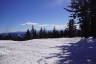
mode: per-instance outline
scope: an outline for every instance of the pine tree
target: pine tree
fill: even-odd
[[[39,38],[43,38],[43,28],[41,26],[39,33]]]
[[[47,32],[45,28],[43,28],[43,36],[44,38],[48,38],[48,36]]]
[[[90,10],[89,13],[90,11],[90,15],[91,19],[90,17],[91,21],[91,35],[95,37],[96,37],[96,0],[89,0],[89,4],[90,8],[89,6]]]
[[[92,8],[94,8],[95,4],[96,6],[96,1],[94,0],[71,0],[71,5],[69,7],[72,9],[70,10],[65,8],[67,11],[72,12],[71,17],[75,18],[74,19],[78,18],[79,20],[79,22],[82,34],[84,37],[88,37],[91,36],[92,32],[92,30],[91,26],[93,26],[92,22],[92,18],[90,17],[92,17],[92,13],[91,13],[92,11],[93,13]],[[95,3],[93,7],[92,7],[92,4],[89,4],[92,2],[95,1]],[[95,9],[94,12],[95,10],[96,11]]]
[[[64,31],[62,30],[60,30],[59,35],[59,37],[64,37]]]
[[[53,38],[53,32],[52,31],[48,31],[47,34],[47,38]]]
[[[42,26],[39,32],[39,38],[47,38],[48,36],[47,32],[44,27],[42,29]]]
[[[72,19],[71,18],[68,24],[68,36],[71,37],[72,37],[76,36],[76,30],[75,21]]]
[[[3,38],[1,34],[0,35],[0,40],[2,40],[2,38]]]
[[[12,34],[9,34],[5,37],[9,40],[13,40]]]
[[[24,37],[25,40],[28,40],[32,38],[31,35],[30,30],[28,29]]]
[[[68,28],[65,28],[64,33],[64,37],[69,37],[69,32]]]
[[[37,38],[37,34],[36,30],[32,24],[31,34],[32,32],[32,38]]]
[[[59,37],[59,33],[56,29],[54,25],[53,32],[53,38],[55,38]]]

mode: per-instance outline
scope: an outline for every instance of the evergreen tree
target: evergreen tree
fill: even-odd
[[[89,27],[88,29],[89,24],[87,16],[88,13],[87,12],[88,8],[87,7],[88,5],[86,0],[71,0],[71,5],[69,6],[72,10],[65,9],[68,10],[66,11],[72,12],[71,17],[73,17],[75,20],[76,16],[79,20],[80,22],[81,32],[82,30],[82,35],[86,37],[87,36],[89,35],[87,35],[89,32]]]
[[[25,40],[28,40],[32,38],[31,35],[30,30],[28,29],[24,37]]]
[[[60,30],[59,35],[59,37],[64,37],[64,31],[62,30]]]
[[[47,38],[48,36],[47,37],[47,32],[44,27],[42,29],[42,26],[39,32],[39,38]]]
[[[2,40],[2,35],[0,33],[0,40]]]
[[[96,6],[95,8],[96,4],[96,0],[71,0],[71,5],[69,7],[72,9],[70,10],[65,8],[67,11],[72,12],[71,17],[75,18],[73,19],[78,18],[79,20],[80,26],[81,28],[82,36],[87,37],[92,36],[96,37],[96,28],[95,30],[96,24],[96,17],[95,19],[96,15]]]
[[[71,37],[72,37],[76,36],[76,30],[75,21],[72,19],[71,18],[68,24],[68,36]]]
[[[7,40],[13,40],[12,34],[8,34],[6,37]]]
[[[96,37],[96,0],[89,0],[89,5],[90,9],[89,13],[90,11],[90,16],[89,16],[91,20],[91,35],[95,37]]]
[[[43,36],[44,38],[48,38],[48,36],[47,32],[45,28],[43,28]]]
[[[59,37],[59,33],[56,29],[54,25],[53,32],[53,38],[55,38]]]
[[[64,33],[64,37],[68,37],[69,36],[69,32],[68,28],[65,28]]]
[[[49,30],[47,34],[48,38],[53,38],[53,33],[50,31]]]
[[[43,38],[43,28],[41,26],[39,33],[39,38]]]
[[[32,32],[32,38],[37,38],[37,35],[36,30],[32,24],[31,34]]]

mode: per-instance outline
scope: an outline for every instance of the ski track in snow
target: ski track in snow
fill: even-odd
[[[70,46],[69,42],[70,43],[75,43],[79,41],[81,39],[79,38],[58,38],[54,39],[35,39],[27,41],[22,41],[18,42],[20,41],[16,41],[4,40],[6,41],[2,40],[0,42],[0,64],[54,64],[57,62],[55,61],[59,59],[55,57],[51,57],[52,55],[52,53],[56,53],[60,52],[60,50],[56,48],[54,48],[54,47],[62,45],[68,45]]]

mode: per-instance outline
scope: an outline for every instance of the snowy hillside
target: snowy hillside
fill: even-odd
[[[79,38],[60,38],[58,39],[37,39],[26,41],[19,41],[21,42],[17,41],[5,41],[1,40],[0,43],[0,64],[56,64],[56,61],[59,59],[55,57],[51,58],[51,56],[55,55],[52,53],[58,53],[62,51],[57,48],[54,47],[64,45],[69,45],[70,47],[69,43],[74,43],[79,41],[81,39]]]

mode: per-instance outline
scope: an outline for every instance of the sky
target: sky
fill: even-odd
[[[0,0],[0,33],[5,32],[20,32],[28,30],[26,29],[31,29],[31,26],[34,25],[37,30],[41,28],[39,27],[45,27],[47,29],[53,29],[54,25],[56,28],[57,30],[58,28],[58,30],[66,28],[66,24],[67,24],[69,19],[68,15],[69,17],[69,12],[68,12],[65,10],[63,9],[69,5],[70,0]]]

